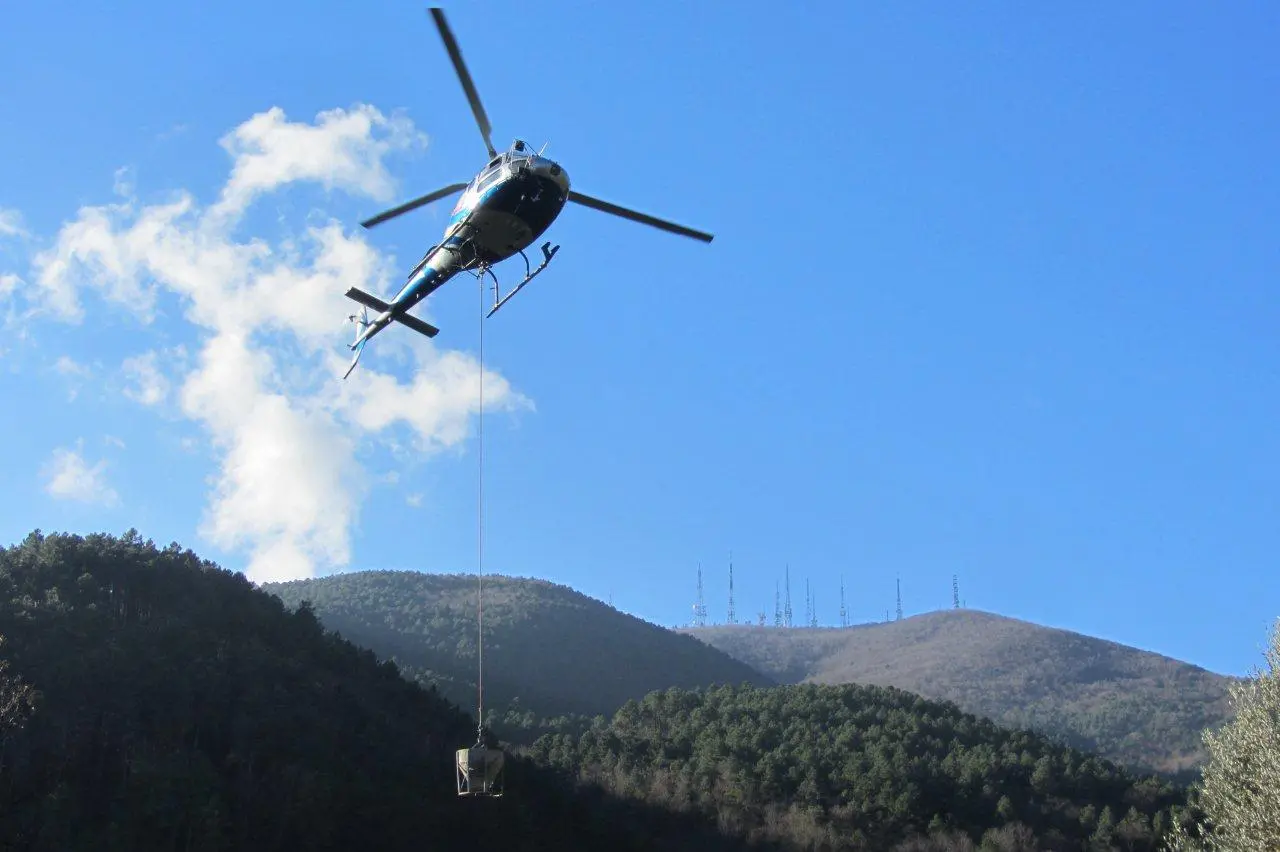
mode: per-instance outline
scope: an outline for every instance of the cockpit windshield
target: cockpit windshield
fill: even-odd
[[[522,140],[516,139],[508,150],[491,159],[472,182],[469,188],[481,192],[494,184],[504,173],[503,165],[507,164],[510,169],[512,164],[533,159],[538,155]]]
[[[516,139],[506,153],[503,155],[508,161],[528,159],[535,156],[535,152],[522,140]]]

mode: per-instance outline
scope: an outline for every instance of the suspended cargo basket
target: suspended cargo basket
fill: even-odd
[[[459,796],[501,796],[503,792],[504,754],[500,749],[487,748],[480,743],[470,748],[459,749],[456,754],[457,792]]]

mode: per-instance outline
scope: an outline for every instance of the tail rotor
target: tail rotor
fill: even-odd
[[[364,331],[371,323],[368,316],[368,308],[363,306],[360,315],[353,314],[348,317],[348,321],[355,323],[355,335],[353,341],[348,347],[354,349],[359,342],[360,338]]]

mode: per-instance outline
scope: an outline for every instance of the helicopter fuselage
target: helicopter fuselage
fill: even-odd
[[[524,142],[516,139],[508,151],[498,154],[491,140],[492,128],[441,8],[429,9],[462,85],[491,161],[468,185],[450,184],[360,222],[367,229],[462,190],[440,243],[427,251],[390,303],[354,285],[344,295],[363,306],[361,314],[348,317],[357,327],[356,339],[348,346],[355,353],[344,378],[353,371],[368,340],[392,323],[398,323],[432,339],[440,330],[408,311],[463,270],[493,279],[494,305],[484,317],[488,318],[545,269],[560,248],[544,241],[541,264],[534,270],[522,252],[548,229],[568,202],[709,243],[714,236],[570,189],[568,176],[559,164],[532,152]],[[525,277],[504,296],[490,267],[519,253],[526,262]],[[370,309],[378,313],[371,319]]]
[[[561,212],[568,198],[570,181],[563,167],[551,160],[513,148],[493,159],[470,183],[459,198],[439,245],[432,248],[414,270],[391,304],[396,310],[407,310],[432,293],[460,271],[491,266],[511,257],[529,246],[548,229]]]

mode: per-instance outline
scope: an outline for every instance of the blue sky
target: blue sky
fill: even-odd
[[[447,10],[502,146],[520,136],[564,163],[576,189],[716,233],[711,247],[575,207],[548,234],[564,247],[549,271],[486,325],[485,360],[498,410],[486,417],[486,569],[560,581],[660,624],[687,622],[701,561],[712,619],[724,620],[728,552],[733,550],[739,618],[773,610],[774,587],[789,562],[797,617],[810,579],[823,623],[836,623],[841,575],[854,621],[883,619],[900,577],[907,614],[949,606],[953,573],[969,606],[1134,644],[1231,674],[1249,671],[1280,608],[1280,356],[1279,144],[1280,13],[1272,4],[1075,4],[1065,7],[827,4],[820,15],[766,4],[667,4],[460,5]],[[253,577],[384,567],[468,572],[475,567],[477,284],[460,278],[430,299],[424,315],[444,331],[429,345],[394,330],[379,338],[344,389],[346,285],[391,291],[447,221],[447,200],[364,235],[355,223],[387,205],[475,173],[485,152],[426,11],[401,4],[222,3],[215,8],[51,2],[10,8],[0,29],[0,95],[10,120],[0,138],[0,389],[15,414],[0,421],[0,539],[13,543],[32,529],[121,532],[132,525],[162,544],[174,539]],[[498,272],[514,284],[519,260]]]

